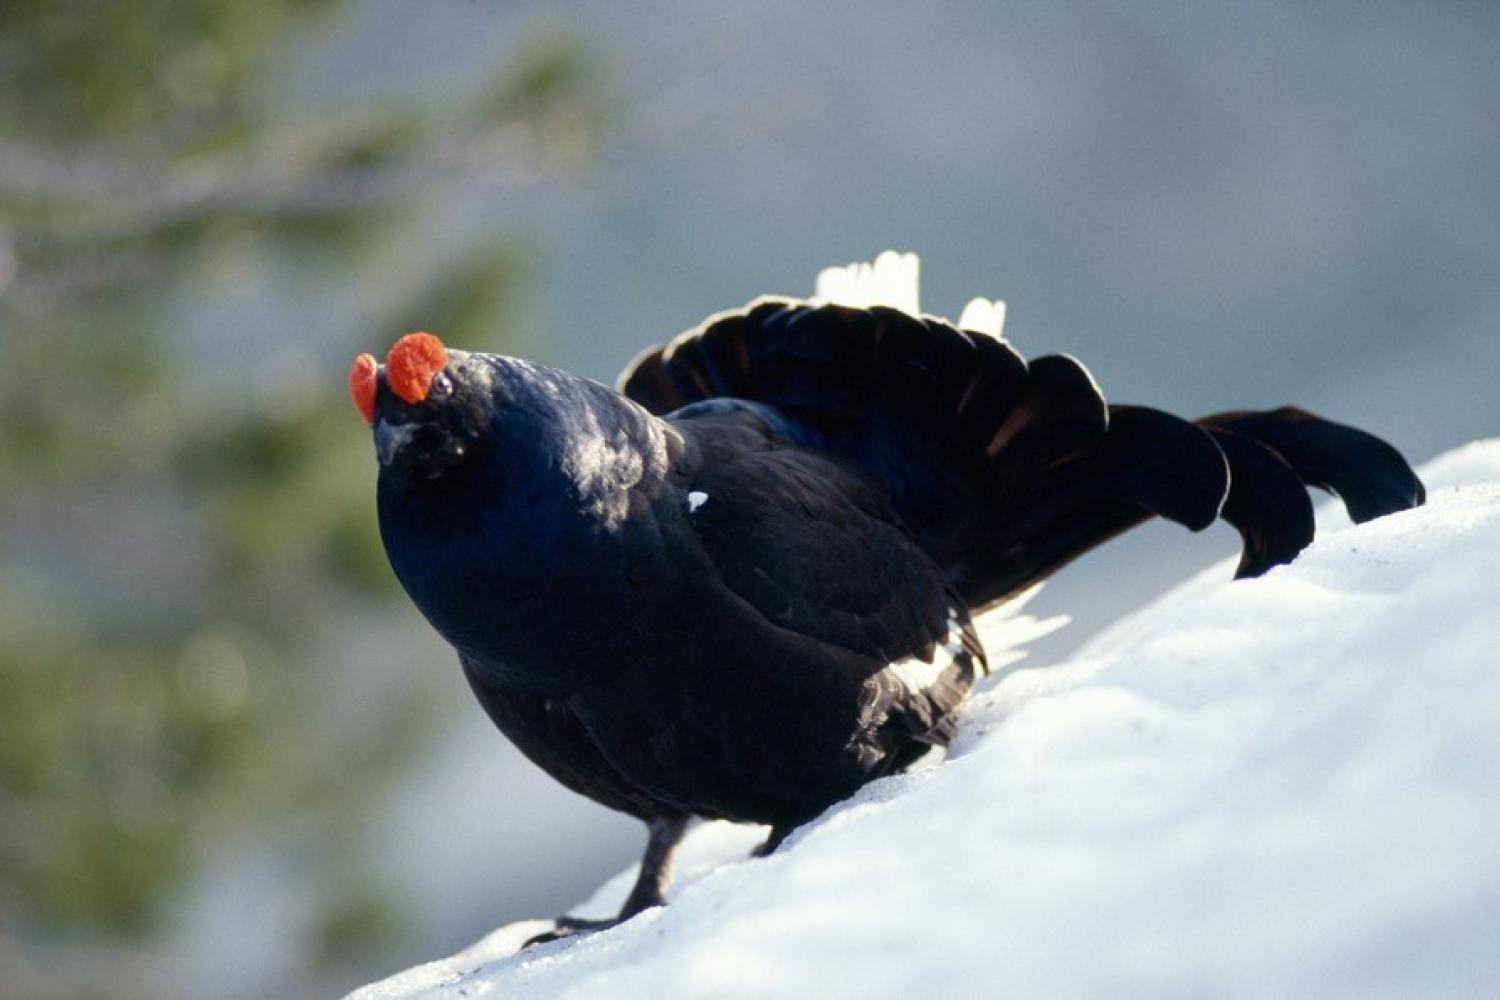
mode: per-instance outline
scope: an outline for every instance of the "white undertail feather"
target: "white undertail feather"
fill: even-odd
[[[878,255],[873,262],[855,262],[843,267],[830,267],[818,273],[813,299],[819,302],[855,307],[890,306],[914,316],[920,315],[920,262],[916,253],[903,253],[887,250]]]
[[[1025,607],[1041,590],[1044,584],[1040,582],[974,619],[986,652],[991,674],[1027,656],[1024,646],[1056,631],[1068,624],[1071,619],[1065,615],[1039,619],[1032,615],[1023,613]]]
[[[1006,314],[1006,303],[1002,300],[993,300],[977,297],[968,302],[961,313],[957,324],[959,328],[966,331],[983,333],[998,339],[1003,338],[1003,331]]]
[[[917,254],[887,250],[879,254],[873,262],[854,262],[845,266],[825,268],[818,275],[812,300],[817,303],[834,304],[855,307],[885,306],[895,308],[914,316],[920,316],[920,260]],[[966,331],[985,334],[998,339],[1002,337],[1006,311],[1005,301],[977,297],[967,302],[956,325]]]
[[[942,675],[954,662],[954,656],[946,646],[937,648],[931,661],[927,662],[913,656],[890,664],[888,669],[908,690],[915,694],[920,693],[937,682]]]
[[[914,655],[893,663],[888,668],[912,693],[919,693],[937,682],[944,672],[964,654],[962,627],[958,610],[949,609],[946,631],[940,643],[936,646],[931,661],[925,661]]]

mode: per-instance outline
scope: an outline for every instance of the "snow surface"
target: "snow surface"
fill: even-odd
[[[1010,671],[975,701],[959,743],[945,763],[871,785],[795,835],[770,859],[746,860],[763,831],[714,822],[692,832],[668,904],[607,932],[515,953],[520,942],[551,924],[540,920],[504,927],[465,951],[357,991],[358,1000],[495,996],[779,997],[1248,995],[1330,997],[1494,995],[1500,971],[1500,438],[1445,454],[1423,471],[1431,493],[1427,507],[1353,528],[1324,511],[1318,541],[1295,563],[1257,580],[1230,583],[1231,562],[1219,565],[1100,635],[1064,665]],[[577,912],[610,914],[633,875],[622,872]]]

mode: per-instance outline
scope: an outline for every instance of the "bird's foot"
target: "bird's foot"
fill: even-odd
[[[577,937],[611,928],[647,910],[665,905],[664,889],[670,871],[672,859],[681,840],[688,821],[684,815],[648,820],[648,845],[636,882],[617,916],[611,919],[593,919],[565,916],[557,918],[554,929],[534,936],[521,945],[523,949],[536,945],[571,937]]]
[[[773,854],[790,835],[798,829],[795,825],[778,825],[772,827],[765,841],[752,851],[751,858],[765,858]]]
[[[557,917],[554,929],[535,935],[523,943],[522,949],[567,938],[577,937],[608,929],[622,922],[619,918],[601,919],[592,919],[568,916]]]

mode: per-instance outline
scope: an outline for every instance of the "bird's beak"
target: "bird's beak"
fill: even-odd
[[[376,422],[374,433],[375,445],[378,459],[382,466],[389,466],[400,450],[410,440],[415,429],[415,425],[407,423],[392,424],[382,419]]]

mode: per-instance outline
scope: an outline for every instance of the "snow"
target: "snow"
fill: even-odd
[[[976,620],[987,657],[989,673],[993,674],[1027,657],[1027,644],[1053,633],[1066,626],[1072,620],[1066,615],[1039,618],[1023,612],[1044,587],[1044,581],[1032,586],[985,613],[983,617]]]
[[[1427,466],[1428,506],[1355,528],[1324,511],[1318,541],[1295,563],[1255,580],[1230,583],[1231,563],[1222,563],[1095,638],[1065,664],[1006,672],[974,702],[959,741],[945,763],[874,784],[797,833],[770,859],[746,860],[763,831],[706,823],[691,834],[669,903],[608,932],[514,953],[521,940],[551,925],[537,921],[505,927],[463,952],[358,991],[359,1000],[493,996],[746,997],[1242,995],[1328,997],[1486,994],[1500,978],[1500,622],[1500,438],[1450,453]],[[607,915],[629,887],[629,871],[608,882],[578,913]]]

